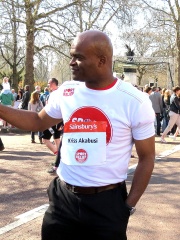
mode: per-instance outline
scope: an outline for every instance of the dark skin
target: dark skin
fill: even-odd
[[[84,81],[88,88],[99,89],[104,88],[111,84],[115,79],[112,72],[112,58],[113,52],[111,43],[108,37],[103,33],[99,31],[91,30],[80,34],[74,41],[71,48],[70,53],[72,58],[70,62],[70,66],[72,70],[72,75],[74,80]],[[131,206],[135,206],[138,201],[146,188],[152,173],[154,165],[155,153],[155,141],[154,136],[147,139],[141,140],[134,140],[135,145],[137,153],[139,159],[138,163],[133,179],[130,191],[126,203]],[[60,119],[55,119],[48,116],[44,109],[39,113],[32,112],[28,111],[18,110],[10,108],[0,105],[0,117],[15,126],[19,128],[28,130],[33,131],[42,131],[60,122]]]
[[[70,53],[72,58],[70,64],[72,69],[73,79],[78,80],[85,81],[87,87],[95,89],[107,87],[110,84],[115,80],[112,73],[112,47],[107,36],[97,31],[88,32],[88,34],[83,34],[77,39],[73,42]],[[131,206],[135,206],[138,201],[146,188],[150,178],[154,166],[155,152],[155,140],[154,136],[148,139],[140,140],[134,140],[139,160],[134,176],[132,184],[126,203]],[[95,39],[94,35],[98,34],[98,39],[99,40],[92,41]],[[101,46],[98,51],[98,41]],[[104,45],[100,44],[104,41]],[[82,66],[82,71],[80,70]]]

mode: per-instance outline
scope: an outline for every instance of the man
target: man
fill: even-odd
[[[13,119],[13,124],[20,128],[36,130],[46,128],[57,123],[62,118],[64,122],[64,130],[61,151],[61,161],[57,171],[58,176],[51,183],[48,190],[50,205],[44,216],[42,231],[42,240],[92,239],[105,240],[126,240],[126,230],[129,217],[135,210],[135,206],[146,188],[153,170],[155,154],[154,125],[154,112],[148,97],[130,84],[114,77],[112,71],[112,63],[113,51],[111,42],[107,35],[97,30],[90,30],[79,34],[74,40],[71,47],[71,59],[70,64],[73,80],[64,83],[55,91],[51,95],[48,103],[39,114],[14,111],[10,113],[7,108],[0,106],[0,116],[8,120]],[[135,144],[139,160],[128,196],[125,183],[133,142]],[[19,122],[19,115],[23,121]]]
[[[61,127],[61,122],[49,128],[44,131],[43,130],[42,137],[44,142],[47,147],[56,155],[58,154],[58,152],[60,141],[61,132],[59,128]],[[50,92],[56,91],[58,88],[58,80],[56,78],[52,78],[48,80],[48,85]],[[55,166],[51,166],[49,170],[48,168],[48,173],[56,173],[56,168]],[[50,140],[53,135],[55,145]],[[46,99],[46,105],[48,102],[49,94]]]
[[[28,104],[30,100],[31,95],[29,85],[25,85],[24,89],[25,93],[24,91],[22,98],[21,109],[28,110]]]
[[[152,90],[152,92],[149,97],[152,103],[152,106],[154,110],[156,118],[156,132],[157,136],[160,136],[161,122],[161,117],[163,114],[163,106],[162,97],[160,93],[159,92],[159,88],[157,87],[153,87]]]
[[[41,96],[41,87],[38,85],[35,86],[35,91],[39,93]]]

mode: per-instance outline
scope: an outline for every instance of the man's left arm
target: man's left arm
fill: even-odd
[[[128,197],[126,201],[126,202],[129,206],[134,207],[142,195],[146,188],[148,184],[154,167],[155,153],[155,138],[154,136],[150,137],[150,138],[142,140],[134,140],[135,145],[139,160],[134,175]]]

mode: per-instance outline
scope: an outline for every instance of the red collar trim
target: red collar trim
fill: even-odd
[[[116,78],[111,84],[103,88],[97,88],[99,89],[93,88],[90,89],[97,90],[107,90],[111,88],[116,84],[117,80]]]

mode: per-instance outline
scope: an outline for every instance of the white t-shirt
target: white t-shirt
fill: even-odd
[[[105,90],[95,90],[87,88],[84,82],[72,81],[64,82],[57,91],[52,92],[47,105],[44,109],[49,116],[59,119],[63,119],[65,125],[61,153],[61,161],[57,172],[60,178],[70,184],[78,186],[101,186],[124,181],[127,177],[127,172],[133,144],[133,138],[137,140],[142,140],[150,137],[154,135],[154,113],[150,99],[144,93],[137,89],[131,84],[118,79],[114,86]]]
[[[10,83],[8,82],[4,82],[2,83],[3,89],[4,90],[10,90]]]

